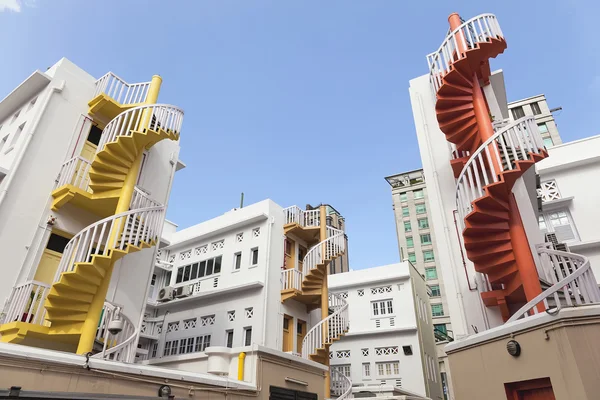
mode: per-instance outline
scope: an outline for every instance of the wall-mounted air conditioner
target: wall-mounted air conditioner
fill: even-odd
[[[192,286],[188,285],[184,286],[181,286],[174,289],[174,297],[179,298],[187,297],[191,295],[192,293]]]
[[[158,301],[168,301],[173,299],[174,290],[172,286],[168,286],[161,289],[158,294]]]

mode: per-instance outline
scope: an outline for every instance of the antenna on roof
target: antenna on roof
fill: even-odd
[[[244,198],[244,194],[242,191],[240,201],[240,208],[243,208]]]

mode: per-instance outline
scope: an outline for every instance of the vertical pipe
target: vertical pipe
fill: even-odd
[[[328,277],[327,264],[325,268],[322,284],[321,297],[321,313],[322,333],[323,347],[325,350],[326,355],[329,350],[329,346],[325,344],[326,340],[327,330],[323,325],[326,323],[322,322],[328,317],[328,306],[329,302],[328,297]],[[320,207],[320,242],[321,242],[327,239],[326,214],[326,206],[322,205]],[[324,396],[326,399],[330,398],[330,373],[329,370],[325,373],[325,387]],[[329,357],[325,356],[325,365],[329,367]],[[321,248],[323,261],[324,263],[325,250]]]

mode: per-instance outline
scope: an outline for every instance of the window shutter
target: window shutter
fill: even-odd
[[[575,236],[571,226],[569,225],[558,225],[560,226],[555,226],[554,229],[556,235],[559,242],[562,242],[571,240],[575,239]]]

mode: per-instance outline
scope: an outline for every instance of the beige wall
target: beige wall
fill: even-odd
[[[325,380],[323,371],[315,369],[310,369],[303,366],[292,365],[291,362],[277,360],[269,358],[262,358],[258,371],[259,377],[259,399],[266,400],[269,398],[269,386],[275,386],[293,390],[313,393],[317,394],[319,399],[324,399]],[[284,379],[288,377],[299,381],[306,382],[307,386],[289,382]]]
[[[454,393],[457,399],[469,399],[506,400],[504,383],[549,377],[557,400],[590,400],[599,398],[600,388],[600,347],[597,342],[600,335],[600,317],[582,317],[566,318],[552,322],[528,331],[514,333],[514,339],[520,344],[522,352],[519,357],[510,356],[506,349],[507,342],[511,339],[508,334],[483,343],[450,352],[449,361],[452,377]]]

